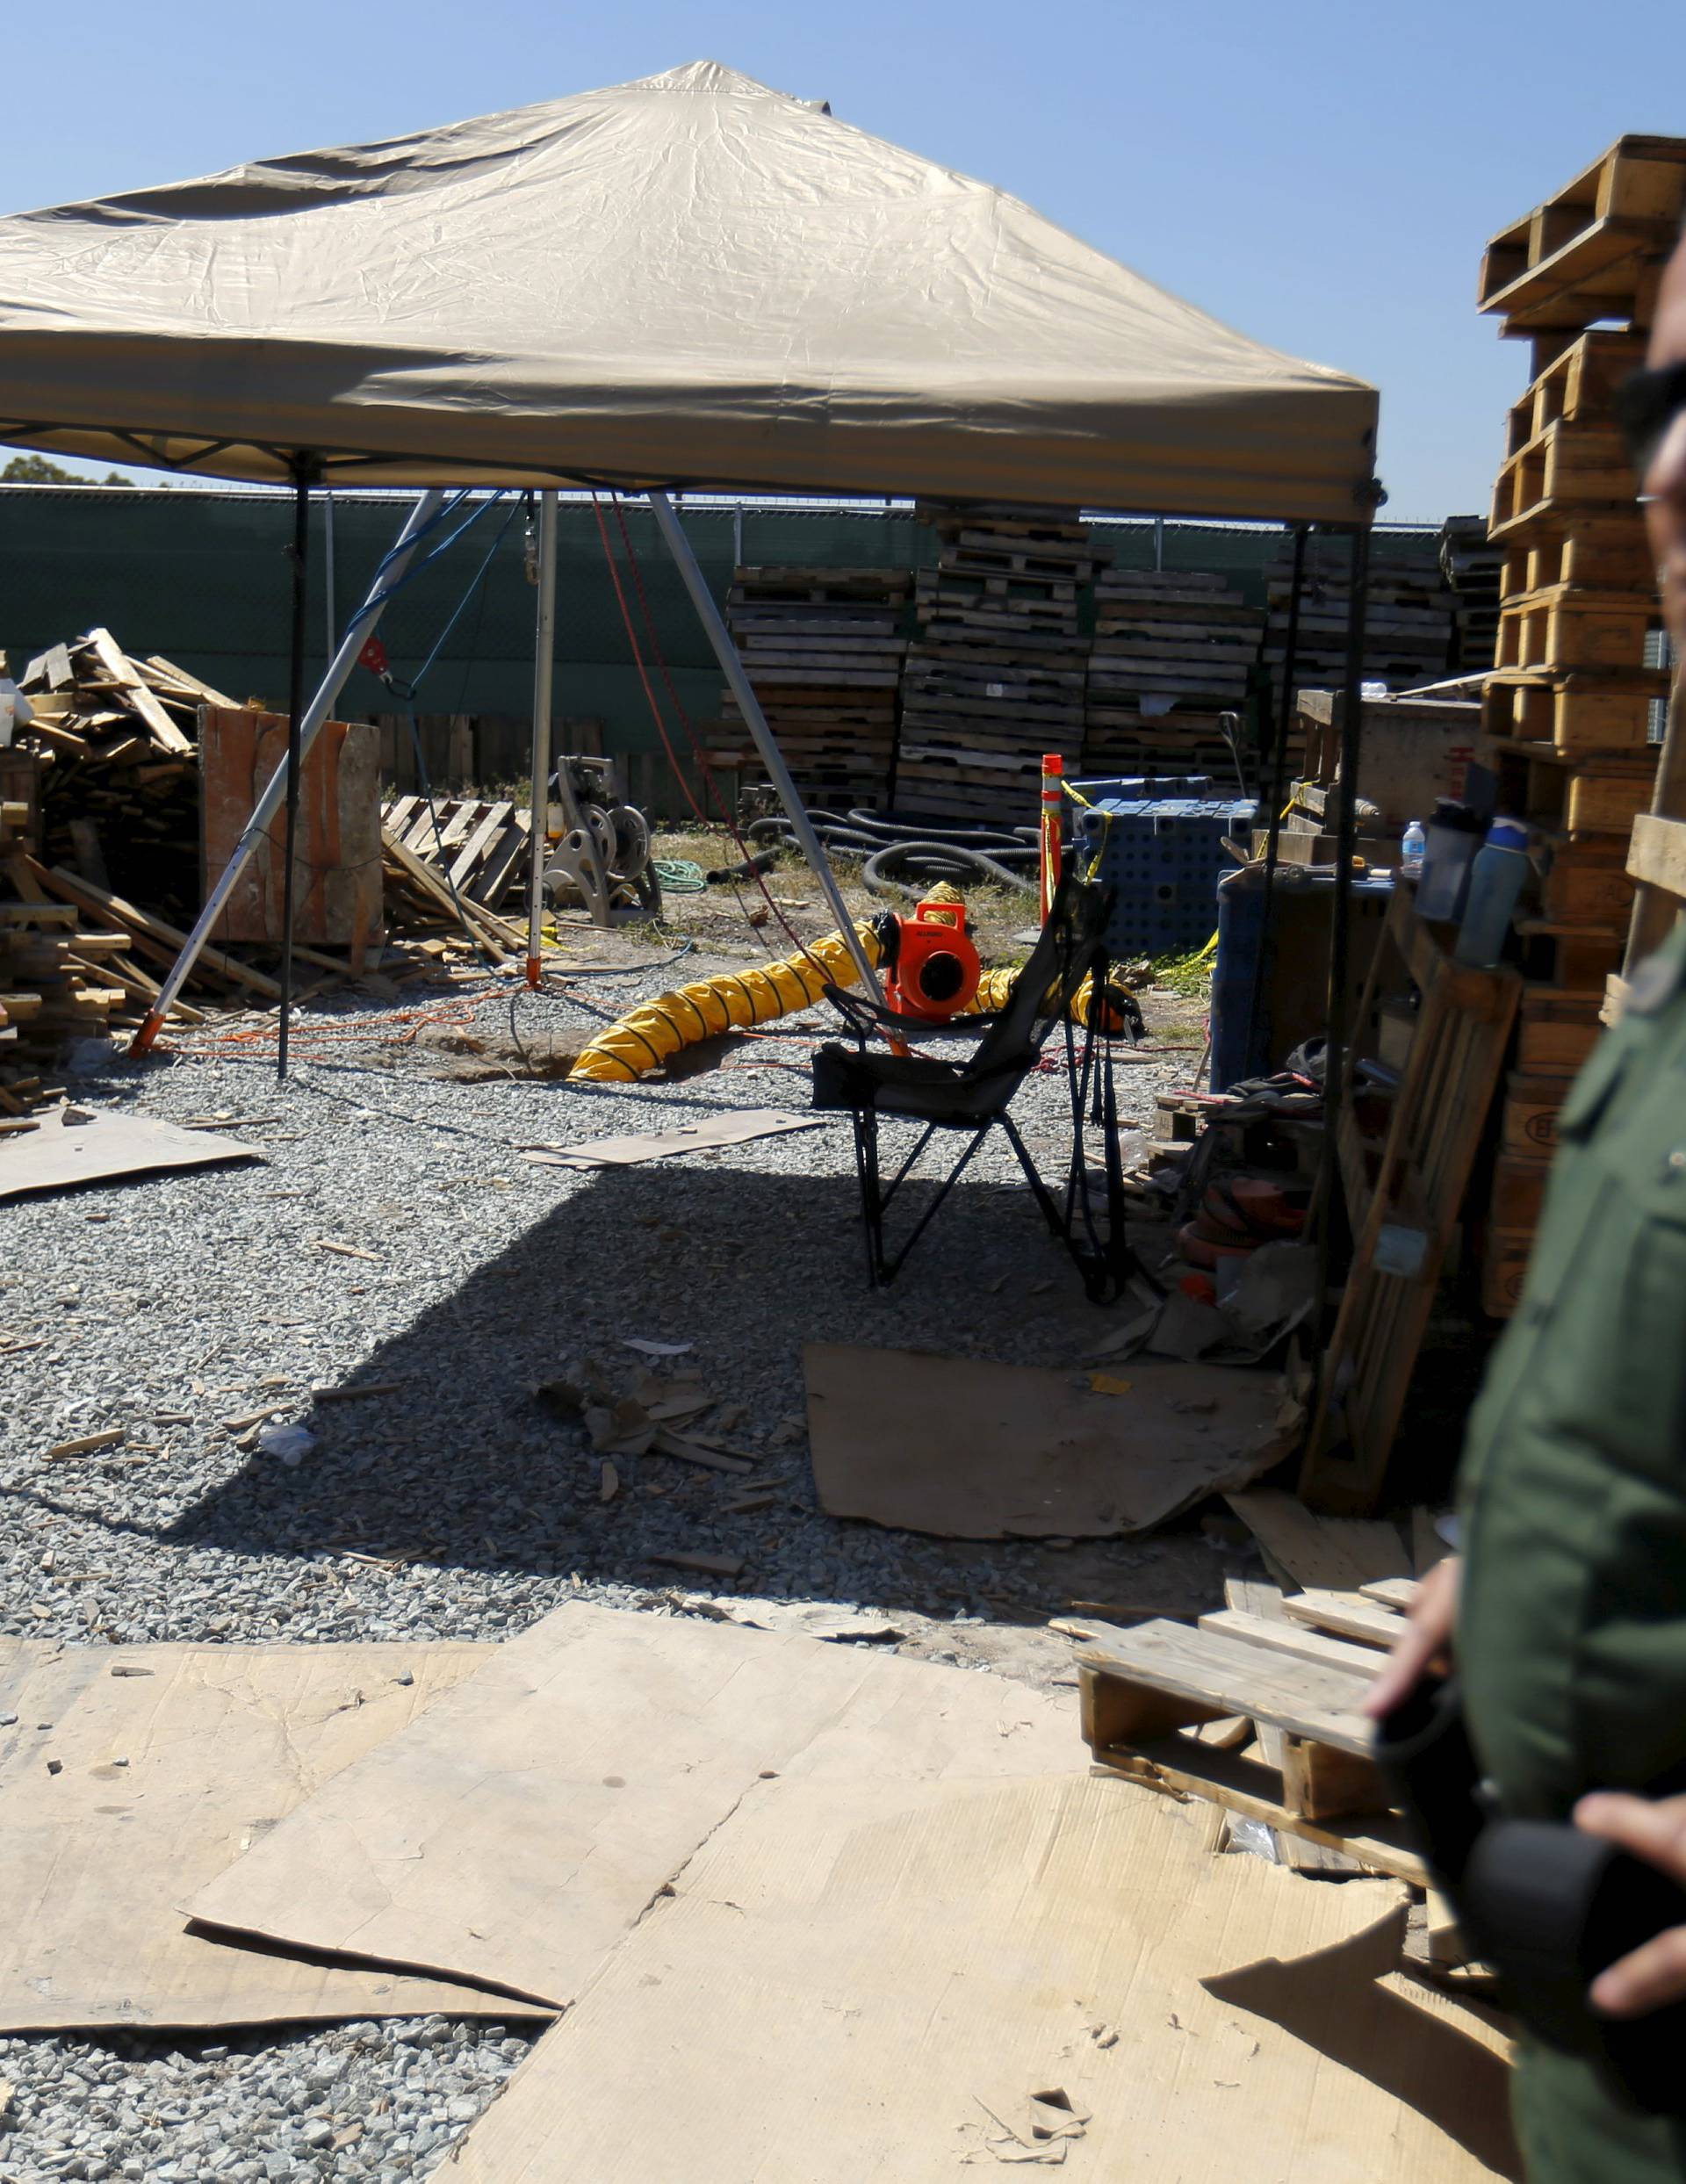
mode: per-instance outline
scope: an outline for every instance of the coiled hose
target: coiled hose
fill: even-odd
[[[828,850],[863,860],[862,881],[868,891],[881,897],[916,901],[935,882],[984,882],[1034,894],[1039,885],[1040,846],[1037,829],[1003,831],[967,828],[933,820],[854,808],[844,815],[818,811],[809,814],[821,844]],[[796,847],[789,819],[777,815],[753,821],[746,831],[747,840]]]

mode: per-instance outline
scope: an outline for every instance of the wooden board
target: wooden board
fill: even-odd
[[[296,938],[310,946],[346,948],[357,955],[379,945],[384,935],[378,731],[372,724],[328,722],[321,728],[300,772],[300,837],[295,854]],[[286,756],[287,721],[283,715],[206,706],[201,717],[203,867],[206,890],[222,876],[263,788]],[[278,814],[267,840],[249,860],[214,931],[222,941],[275,944],[282,937],[285,818]]]
[[[231,1948],[189,1933],[180,1906],[263,1833],[469,1676],[494,1649],[469,1645],[46,1647],[0,1640],[0,1711],[15,1720],[0,1733],[0,1870],[5,1873],[7,1946],[0,1958],[0,2033],[125,2026],[149,2030],[396,2015],[507,2015],[510,2003],[458,1986]]]
[[[1126,1393],[1097,1393],[1085,1374],[864,1346],[805,1344],[803,1353],[813,1471],[822,1506],[831,1513],[951,1538],[1107,1537],[1148,1529],[1209,1493],[1247,1481],[1268,1467],[1285,1445],[1277,1421],[1282,1396],[1276,1375],[1135,1359],[1122,1374]]]
[[[863,1770],[889,1780],[1032,1772],[1072,1762],[1078,1747],[1070,1708],[1003,1679],[897,1660],[801,1637],[571,1604],[529,1628],[402,1734],[343,1773],[191,1900],[192,1914],[220,1931],[481,1981],[560,2006],[573,2002],[696,1848],[769,1770],[850,1782]]]
[[[1315,1630],[1332,1633],[1369,1647],[1390,1648],[1404,1632],[1404,1619],[1398,1612],[1362,1596],[1327,1590],[1310,1590],[1285,1599],[1284,1607],[1286,1616]]]
[[[1373,1580],[1409,1575],[1411,1564],[1397,1527],[1385,1520],[1328,1517],[1309,1510],[1293,1495],[1275,1490],[1254,1489],[1226,1496],[1231,1510],[1249,1526],[1269,1560],[1299,1587],[1355,1590]]]
[[[994,2174],[1002,2160],[1063,2161],[1074,2177],[1218,2184],[1237,2173],[1310,2184],[1446,2184],[1517,2172],[1505,2116],[1505,2060],[1452,2004],[1387,1991],[1403,1917],[1391,1884],[1319,1887],[1253,1858],[1211,1858],[1191,1814],[1113,1779],[1066,1779],[825,1795],[787,1782],[760,1786],[530,2058],[455,2152],[451,2177],[477,2184],[948,2184],[963,2167]],[[1027,2096],[1058,2088],[1080,2137],[1034,2140]]]

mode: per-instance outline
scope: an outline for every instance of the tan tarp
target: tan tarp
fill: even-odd
[[[158,463],[249,479],[285,477],[289,450],[319,451],[336,479],[392,483],[607,481],[848,494],[916,494],[1268,519],[1366,521],[1377,398],[1363,383],[1250,342],[1057,228],[1020,202],[709,61],[661,76],[382,143],[269,160],[198,181],[0,220],[0,439],[99,459]]]

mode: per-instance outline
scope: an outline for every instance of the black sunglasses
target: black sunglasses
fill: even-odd
[[[1640,370],[1629,376],[1616,391],[1615,414],[1634,469],[1642,480],[1648,472],[1663,441],[1686,406],[1686,362],[1659,368]]]

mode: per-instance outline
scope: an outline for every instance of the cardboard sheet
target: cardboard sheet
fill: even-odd
[[[0,1714],[18,1716],[0,1734],[0,1882],[6,1943],[0,1952],[0,2032],[106,2027],[186,2028],[443,2011],[457,2015],[521,2014],[507,2002],[443,1983],[306,1964],[200,1938],[188,1932],[179,1905],[340,1770],[398,1733],[493,1650],[479,1646],[162,1646],[70,1649],[0,1641]]]
[[[0,1137],[0,1200],[168,1169],[202,1166],[262,1157],[258,1149],[227,1136],[207,1132],[184,1130],[140,1113],[70,1108],[43,1113],[39,1130]]]
[[[696,1849],[768,1772],[818,1774],[839,1781],[1041,1771],[1081,1759],[1076,1712],[1005,1679],[899,1661],[804,1638],[571,1604],[502,1646],[479,1670],[399,1735],[342,1775],[191,1900],[198,1920],[271,1942],[488,1981],[559,2006],[572,2001]]]
[[[1391,1884],[1316,1885],[1249,1856],[1212,1856],[1197,1815],[1130,1784],[1070,1776],[992,1784],[760,1784],[567,2016],[545,2036],[458,2151],[452,2184],[951,2184],[959,2171],[1059,2166],[1075,2180],[1156,2180],[1161,2184],[1450,2184],[1516,2173],[1505,2109],[1507,2066],[1486,2029],[1440,2000],[1416,2002],[1378,1984],[1396,1959],[1403,1898]]]
[[[809,1343],[803,1350],[812,1467],[821,1506],[832,1514],[957,1539],[1116,1536],[1147,1530],[1212,1492],[1243,1485],[1275,1462],[1284,1445],[1276,1416],[1283,1397],[1275,1374],[1135,1359],[1115,1373],[1037,1369],[905,1351]]]
[[[522,1157],[537,1164],[583,1168],[635,1165],[692,1151],[720,1149],[770,1135],[826,1126],[833,1118],[824,1114],[798,1115],[777,1111],[752,1109],[722,1114],[664,1132],[631,1135],[589,1142],[577,1146],[530,1149]]]

